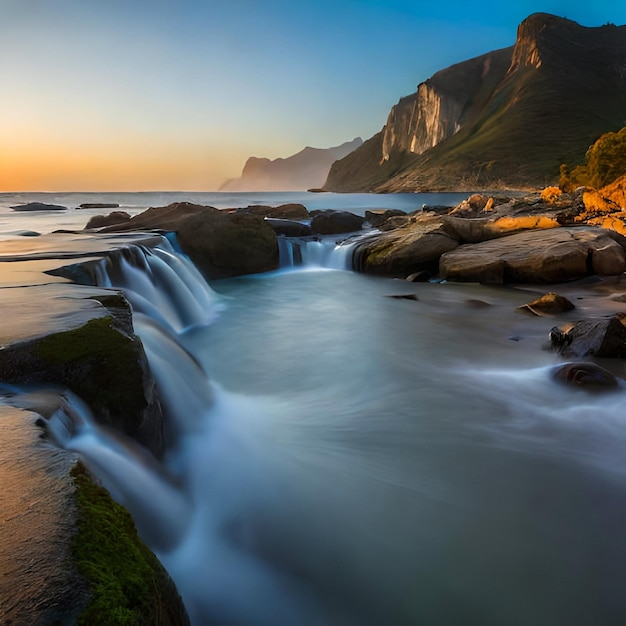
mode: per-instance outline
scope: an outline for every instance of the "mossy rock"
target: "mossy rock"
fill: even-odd
[[[159,457],[163,448],[163,417],[141,341],[135,335],[129,336],[129,327],[125,321],[117,321],[111,315],[92,319],[77,328],[9,345],[0,351],[0,380],[16,384],[50,384],[66,387],[84,400],[91,408],[98,422],[110,426],[135,439]]]
[[[152,626],[189,625],[189,620],[179,595],[171,579],[156,557],[143,543],[137,534],[132,518],[123,507],[111,499],[107,491],[92,480],[82,464],[78,463],[71,472],[76,489],[76,497],[79,515],[78,530],[73,542],[72,550],[79,571],[89,583],[90,601],[77,620],[78,626],[98,624],[102,626]]]

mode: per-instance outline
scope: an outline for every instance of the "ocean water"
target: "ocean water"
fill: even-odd
[[[165,241],[159,252],[146,256],[144,270],[121,259],[114,279],[103,270],[95,282],[124,290],[134,307],[135,329],[143,341],[166,408],[173,443],[158,473],[96,426],[81,402],[71,398],[49,426],[60,445],[82,455],[113,493],[132,513],[142,534],[175,579],[194,624],[252,626],[616,625],[626,623],[626,543],[623,530],[626,524],[626,382],[610,393],[595,394],[560,386],[551,375],[562,359],[546,348],[548,332],[558,321],[602,314],[621,306],[610,298],[625,289],[620,278],[552,287],[576,302],[578,308],[558,319],[527,316],[514,310],[543,291],[532,287],[492,288],[469,284],[414,284],[345,272],[331,257],[346,250],[305,251],[306,264],[263,275],[216,281],[210,285]],[[367,197],[382,204],[408,198]],[[623,377],[624,364],[607,364]],[[42,223],[23,213],[20,223]],[[83,425],[77,430],[66,426],[73,420]],[[360,199],[340,196],[347,205]]]

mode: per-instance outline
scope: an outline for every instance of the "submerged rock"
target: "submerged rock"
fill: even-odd
[[[119,208],[120,205],[117,203],[82,203],[76,208],[81,209],[100,209]]]
[[[552,376],[555,380],[561,383],[578,388],[582,388],[593,391],[597,391],[618,388],[618,379],[609,371],[592,362],[575,362],[561,365],[553,369]]]

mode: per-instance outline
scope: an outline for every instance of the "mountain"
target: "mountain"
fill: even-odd
[[[626,124],[626,26],[583,27],[575,22],[544,13],[536,13],[519,24],[515,46],[489,53],[444,69],[419,85],[416,93],[401,99],[392,109],[382,130],[352,153],[332,166],[324,188],[330,191],[372,191],[379,192],[443,190],[520,189],[541,187],[557,181],[561,162],[573,166],[583,162],[586,149],[603,133],[617,130]]]
[[[265,158],[250,157],[245,164],[240,178],[226,181],[218,191],[297,191],[321,187],[326,179],[333,162],[344,157],[363,144],[362,138],[358,137],[350,141],[337,146],[325,149],[306,147],[301,151],[289,157],[272,160]]]

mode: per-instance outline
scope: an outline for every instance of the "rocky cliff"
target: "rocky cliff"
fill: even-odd
[[[417,92],[400,100],[391,110],[384,128],[361,147],[332,166],[325,188],[330,191],[417,191],[539,187],[557,181],[560,163],[576,164],[582,161],[587,148],[600,134],[623,127],[626,107],[626,26],[583,27],[572,21],[542,13],[529,16],[519,27],[514,47],[495,51],[442,70],[418,86]]]
[[[272,160],[265,158],[250,157],[244,166],[241,178],[228,180],[218,191],[304,191],[308,189],[321,187],[324,183],[333,162],[344,157],[357,148],[363,143],[361,138],[357,137],[351,141],[326,149],[306,147],[301,151],[286,158],[279,158]]]

